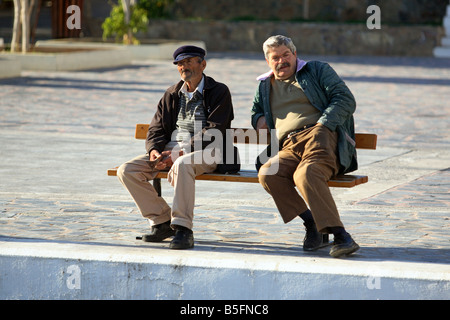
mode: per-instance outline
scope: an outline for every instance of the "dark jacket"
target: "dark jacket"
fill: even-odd
[[[312,61],[307,63],[296,74],[296,79],[302,88],[312,105],[320,111],[322,115],[318,121],[330,129],[338,133],[338,154],[340,165],[340,172],[344,173],[353,171],[357,169],[357,158],[354,139],[355,139],[353,114],[356,108],[356,103],[353,95],[342,79],[336,73],[329,64],[317,61]],[[256,124],[259,117],[265,116],[269,129],[274,129],[275,127],[270,105],[270,77],[265,77],[260,83],[254,98],[251,118],[253,127],[256,128]]]
[[[208,130],[214,128],[220,130],[225,137],[225,129],[229,129],[234,116],[231,95],[229,89],[225,84],[217,82],[211,77],[205,76],[205,80],[203,92],[203,106],[205,114],[207,118],[207,124],[202,131],[191,139],[192,151],[196,140],[201,140],[202,149],[212,142],[208,138],[204,138]],[[159,153],[163,151],[167,143],[171,141],[172,132],[176,129],[177,120],[180,104],[179,92],[184,82],[180,82],[167,89],[157,106],[157,110],[152,120],[147,134],[146,149],[148,153],[155,148]]]

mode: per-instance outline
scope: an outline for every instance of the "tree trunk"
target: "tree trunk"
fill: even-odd
[[[122,0],[122,5],[124,13],[125,23],[128,27],[130,22],[132,11],[132,6],[136,5],[137,1],[135,0]],[[133,42],[133,36],[131,28],[128,28],[127,33],[124,37],[124,41],[128,44],[132,44]]]
[[[22,32],[22,53],[25,53],[29,51],[29,45],[30,29],[29,12],[30,10],[29,5],[29,1],[27,0],[21,0],[21,12]]]
[[[18,48],[19,41],[19,37],[21,30],[21,17],[20,19],[21,5],[20,0],[14,0],[14,17],[13,28],[11,46],[11,52],[16,52]]]
[[[303,18],[306,20],[310,19],[309,18],[309,0],[303,0]]]
[[[14,0],[14,17],[12,37],[11,46],[11,52],[17,52],[19,45],[19,38],[21,38],[22,53],[28,52],[30,48],[30,30],[31,16],[33,9],[35,5],[35,0]]]
[[[128,27],[130,21],[131,14],[130,1],[131,0],[122,0],[122,4],[124,13],[125,25]],[[126,44],[131,44],[132,40],[131,30],[128,28],[127,30],[127,34],[124,35],[123,39]]]

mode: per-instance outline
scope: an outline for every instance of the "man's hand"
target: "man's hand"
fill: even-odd
[[[171,151],[163,151],[160,156],[162,157],[162,158],[158,164],[154,167],[158,170],[163,170],[172,166],[173,162],[171,158]]]
[[[149,157],[149,159],[150,161],[154,161],[160,156],[162,155],[155,149],[154,149],[152,150],[151,151]]]
[[[156,164],[155,169],[158,170],[163,170],[169,168],[173,165],[173,163],[179,156],[184,155],[182,151],[177,152],[179,153],[174,153],[168,150],[161,153],[160,153],[156,150],[152,150],[149,157],[150,161],[154,161],[158,159],[159,158],[161,158],[159,162]]]
[[[256,130],[264,129],[268,129],[268,128],[265,117],[263,116],[262,116],[258,118],[256,126]]]
[[[168,159],[165,158],[170,158],[170,151],[164,151],[161,153],[158,151],[154,149],[150,151],[149,160],[153,162],[158,160],[158,162],[155,166],[154,168],[157,170],[163,170],[167,167],[167,163],[164,162]]]

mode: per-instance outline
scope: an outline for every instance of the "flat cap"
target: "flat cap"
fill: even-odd
[[[193,46],[188,46],[190,45],[186,46],[183,46],[179,48],[173,53],[173,57],[174,59],[173,63],[176,64],[180,61],[191,57],[200,57],[204,58],[205,54],[206,56],[206,51],[203,49],[199,47]]]

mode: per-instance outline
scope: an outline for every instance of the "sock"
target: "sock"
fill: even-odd
[[[300,214],[299,213],[299,217],[303,219],[305,226],[308,227],[315,225],[315,223],[311,212],[309,209],[304,212]]]
[[[337,236],[341,235],[346,234],[346,231],[344,227],[329,227],[329,229],[334,236],[336,236],[337,234]]]

